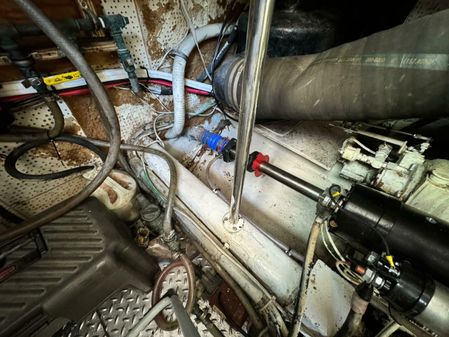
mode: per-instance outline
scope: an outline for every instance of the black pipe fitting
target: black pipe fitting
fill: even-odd
[[[130,81],[131,88],[134,93],[138,93],[142,90],[136,73],[136,68],[132,57],[130,52],[127,47],[123,37],[122,29],[129,23],[129,19],[119,14],[114,15],[109,15],[100,17],[99,19],[102,25],[102,27],[109,30],[110,34],[117,46],[117,50],[118,56],[122,65],[124,69],[127,73]]]

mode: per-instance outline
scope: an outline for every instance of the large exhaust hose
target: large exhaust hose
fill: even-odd
[[[423,117],[429,118],[449,116],[449,10],[445,10],[373,35],[348,43],[318,54],[290,57],[267,59],[265,63],[259,97],[257,115],[257,119],[318,120],[349,120],[347,121]],[[219,100],[238,111],[241,93],[243,58],[234,58],[229,60],[219,68],[214,80],[214,91]]]

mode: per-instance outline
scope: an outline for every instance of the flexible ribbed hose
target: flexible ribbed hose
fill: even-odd
[[[172,77],[174,113],[174,125],[166,134],[166,138],[174,138],[179,136],[183,132],[185,121],[185,82],[184,78],[186,65],[188,57],[196,45],[193,35],[189,34],[182,42],[177,51],[173,64]],[[197,42],[200,43],[208,39],[216,37],[220,34],[223,23],[216,23],[201,27],[196,30],[196,34]],[[232,31],[232,27],[229,27],[224,33],[229,35]]]
[[[256,117],[261,120],[269,119],[298,120],[342,120],[355,121],[412,118],[432,118],[447,117],[449,112],[449,102],[447,93],[449,89],[449,10],[444,10],[339,46],[317,54],[266,59],[264,66]],[[216,98],[238,111],[242,92],[242,57],[226,61],[216,72],[214,78],[214,91]]]

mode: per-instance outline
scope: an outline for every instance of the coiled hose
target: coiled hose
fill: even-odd
[[[197,42],[199,43],[208,39],[220,35],[223,24],[221,23],[215,23],[201,27],[196,30],[196,40],[192,34],[190,34],[183,40],[178,49],[173,63],[173,69],[172,73],[173,83],[174,124],[172,128],[167,131],[166,138],[176,138],[182,133],[185,122],[185,82],[184,75],[188,57],[194,48]],[[228,27],[225,32],[225,34],[231,34],[233,27]]]
[[[53,173],[33,175],[20,172],[16,167],[17,160],[30,150],[38,147],[42,145],[47,144],[52,140],[49,139],[43,139],[25,143],[13,150],[6,158],[4,166],[7,173],[17,179],[30,179],[49,180],[61,178],[77,173],[94,168],[94,166],[82,166],[73,168],[58,172]],[[55,141],[71,143],[76,144],[88,149],[98,155],[102,160],[104,162],[107,156],[96,146],[84,138],[70,135],[62,135],[51,139]]]
[[[93,193],[107,177],[115,165],[117,160],[121,142],[119,123],[113,106],[101,82],[95,73],[91,68],[75,45],[61,33],[51,21],[29,0],[13,0],[34,22],[60,49],[69,59],[72,63],[81,73],[96,99],[97,104],[104,123],[109,134],[109,150],[107,156],[101,169],[95,178],[78,194],[32,217],[16,227],[4,232],[0,233],[0,242],[6,241],[29,232],[61,216],[78,205]]]
[[[167,275],[175,268],[181,266],[185,268],[187,274],[189,289],[188,293],[187,302],[185,308],[188,313],[191,313],[195,300],[196,287],[195,282],[195,273],[193,265],[186,255],[181,254],[178,261],[176,261],[171,264],[164,269],[156,280],[152,295],[152,306],[156,305],[160,301],[163,284],[166,279]],[[179,326],[177,320],[173,321],[167,321],[161,313],[160,313],[154,318],[159,328],[163,330],[170,331],[175,329]]]

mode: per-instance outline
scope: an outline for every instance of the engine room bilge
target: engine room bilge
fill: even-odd
[[[449,0],[358,1],[300,0],[14,0],[1,2],[0,29],[0,337],[147,337],[151,336],[228,337],[375,337],[449,337]]]

